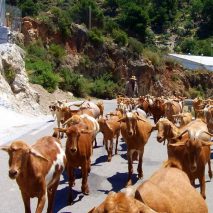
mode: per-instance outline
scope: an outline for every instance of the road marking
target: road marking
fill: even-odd
[[[52,124],[48,123],[47,124],[36,130],[29,134],[31,135],[35,135],[41,131],[45,129]]]

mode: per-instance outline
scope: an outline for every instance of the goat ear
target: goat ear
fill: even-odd
[[[10,146],[2,146],[1,145],[0,150],[6,151],[4,152],[9,152],[10,148]]]
[[[48,159],[47,159],[41,154],[36,150],[32,148],[31,147],[29,153],[35,156],[36,157],[37,157],[43,160],[48,161]]]
[[[95,207],[92,209],[87,213],[93,213],[95,209]]]
[[[125,117],[122,118],[117,121],[118,122],[125,122]]]
[[[204,141],[202,140],[201,142],[203,146],[209,146],[213,145],[213,142],[208,141]]]
[[[62,132],[66,133],[67,129],[68,128],[53,128],[54,130],[54,132]]]
[[[155,124],[153,127],[152,125],[152,130],[151,131],[157,130],[157,126]]]
[[[84,134],[89,134],[93,132],[93,130],[81,129],[81,133]]]
[[[186,144],[186,142],[179,142],[175,143],[170,143],[169,146],[177,147],[180,146],[185,146]]]

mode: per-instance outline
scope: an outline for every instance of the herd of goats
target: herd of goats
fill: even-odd
[[[104,105],[102,101],[95,103],[89,100],[80,103],[74,102],[68,103],[64,101],[58,101],[49,107],[57,122],[58,127],[54,128],[53,135],[40,138],[32,147],[22,140],[13,141],[9,146],[0,147],[9,154],[9,177],[16,180],[21,192],[26,213],[31,213],[30,198],[37,197],[38,201],[35,213],[41,213],[44,208],[46,199],[48,199],[47,213],[53,213],[54,199],[62,172],[66,170],[70,189],[68,199],[70,205],[73,201],[72,188],[75,184],[74,169],[81,167],[82,183],[81,190],[84,195],[89,195],[88,176],[91,169],[91,157],[93,153],[93,147],[97,146],[96,136],[99,131],[103,134],[103,143],[108,155],[107,160],[111,161],[113,154],[113,144],[115,138],[115,154],[117,154],[118,137],[121,135],[127,146],[128,172],[127,187],[125,192],[110,192],[104,201],[98,206],[88,212],[95,213],[154,213],[158,212],[165,213],[207,213],[208,209],[205,200],[206,196],[205,189],[205,167],[208,163],[208,174],[212,179],[211,161],[211,151],[210,147],[213,143],[210,139],[213,135],[213,99],[204,100],[197,98],[193,99],[189,105],[184,97],[154,97],[149,95],[137,98],[117,97],[117,107],[114,112],[104,113]],[[157,130],[157,142],[167,143],[168,160],[164,162],[163,166],[136,189],[132,189],[133,161],[138,161],[137,171],[139,179],[143,177],[143,171],[142,167],[144,148],[151,134],[151,132]],[[195,178],[200,181],[200,193],[195,190]],[[62,147],[60,139],[65,136],[66,140],[65,151]],[[148,117],[153,116],[153,123]]]

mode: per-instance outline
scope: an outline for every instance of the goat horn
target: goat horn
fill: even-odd
[[[137,119],[142,121],[145,122],[146,122],[146,120],[142,118],[142,117],[137,115]]]
[[[67,128],[54,128],[53,127],[54,131],[65,132],[67,131]]]
[[[1,146],[0,149],[1,150],[8,152],[10,147],[11,146]]]
[[[211,136],[212,138],[213,136],[213,134],[212,134],[207,131],[204,131],[200,133],[205,133]]]
[[[83,105],[84,102],[85,104],[85,101],[81,102],[83,103],[77,104],[73,104],[73,106],[75,106],[79,107]]]
[[[182,137],[182,135],[183,135],[188,132],[189,136],[190,134],[190,133],[188,129],[186,129],[186,130],[182,132],[182,133],[172,139],[176,139]]]

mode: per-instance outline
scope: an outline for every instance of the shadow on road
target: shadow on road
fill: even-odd
[[[213,159],[213,153],[211,148],[210,160],[211,159]]]
[[[102,163],[107,162],[107,155],[103,155],[105,156],[101,156],[96,159],[94,163],[91,164],[91,166],[92,166]]]
[[[119,143],[121,148],[121,149],[118,150],[120,151],[127,151],[127,146],[125,142],[121,142]]]
[[[117,172],[116,174],[106,179],[111,183],[112,187],[112,191],[118,192],[125,187],[127,181],[128,175],[128,173],[123,173]],[[132,176],[132,183],[135,184],[138,180],[137,176],[138,175],[134,174]],[[110,191],[106,191],[107,194]]]
[[[56,213],[60,211],[62,209],[68,206],[68,200],[69,188],[68,186],[60,190],[57,190],[56,196],[55,199],[54,213]],[[74,200],[73,204],[82,200],[83,196],[83,194],[82,193],[77,191],[73,189],[72,188],[73,200]],[[76,200],[74,199],[79,198]]]

